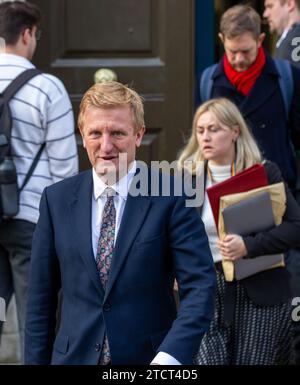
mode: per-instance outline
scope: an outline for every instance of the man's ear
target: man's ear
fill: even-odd
[[[259,47],[263,45],[262,44],[266,36],[266,35],[265,33],[261,33],[258,38],[258,45]]]
[[[297,2],[296,0],[286,0],[286,6],[288,7],[288,11],[291,12],[293,12],[295,9],[296,8],[298,7]]]
[[[79,129],[80,134],[82,139],[82,144],[85,149],[86,146],[85,141],[82,129],[82,127],[78,127]]]
[[[223,45],[225,41],[225,38],[223,34],[222,33],[218,33],[218,36],[222,43]]]
[[[136,134],[136,147],[140,147],[144,133],[145,133],[145,126],[142,126],[138,132]]]
[[[32,33],[32,31],[28,28],[26,28],[21,34],[22,43],[25,45],[28,45],[28,43],[30,40]]]

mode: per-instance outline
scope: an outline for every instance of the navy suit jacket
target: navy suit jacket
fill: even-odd
[[[41,199],[40,216],[33,239],[31,268],[26,325],[25,360],[26,364],[98,364],[105,331],[108,337],[113,364],[149,364],[158,351],[164,351],[184,364],[191,364],[193,356],[197,351],[202,337],[213,317],[215,278],[213,263],[204,227],[195,209],[185,207],[185,197],[167,196],[128,196],[115,246],[107,289],[103,290],[97,270],[92,248],[91,225],[92,173],[88,171],[46,188]],[[173,291],[174,276],[179,284],[180,305],[177,314]],[[59,325],[56,325],[57,299],[61,288],[62,298]]]
[[[281,43],[276,49],[275,53],[275,57],[285,59],[291,62],[291,64],[292,64],[300,69],[300,60],[298,60],[300,53],[299,48],[299,44],[297,41],[297,46],[293,45],[292,44],[294,38],[298,38],[300,35],[300,22],[298,22],[293,25],[289,30],[286,36]],[[297,61],[293,60],[294,55],[296,56],[297,60]],[[294,54],[293,56],[293,52],[294,50]]]

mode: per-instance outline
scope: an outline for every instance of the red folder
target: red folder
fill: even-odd
[[[262,164],[256,164],[251,167],[222,182],[207,188],[207,194],[209,199],[217,229],[218,229],[219,207],[220,197],[225,195],[249,191],[250,190],[268,185],[268,181],[266,173],[264,168]]]

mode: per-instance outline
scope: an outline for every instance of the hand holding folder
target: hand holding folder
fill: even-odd
[[[261,231],[266,231],[273,227],[281,223],[286,207],[286,196],[283,182],[255,189],[242,193],[226,195],[220,198],[219,221],[219,236],[222,241],[228,233],[233,233],[241,235],[247,235]],[[274,255],[269,255],[261,256],[249,259],[240,259],[234,262],[228,261],[222,261],[225,278],[228,281],[232,281],[234,277],[237,279],[241,279],[267,269],[285,265],[282,253]]]

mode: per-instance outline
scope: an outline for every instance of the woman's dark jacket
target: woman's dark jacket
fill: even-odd
[[[300,246],[300,208],[285,183],[286,201],[286,210],[281,224],[268,231],[262,232],[249,236],[244,236],[243,239],[247,250],[247,254],[246,258],[253,258],[262,255],[281,253]],[[291,296],[288,273],[285,267],[279,267],[255,274],[240,281],[243,285],[250,299],[257,305],[275,305],[287,301]],[[277,166],[273,162],[266,161],[264,165],[267,175],[269,184],[275,184],[283,181],[281,174]],[[202,207],[199,207],[199,214],[202,215]],[[206,185],[206,174],[203,181]]]

